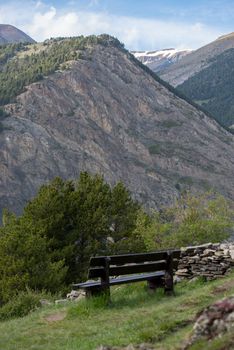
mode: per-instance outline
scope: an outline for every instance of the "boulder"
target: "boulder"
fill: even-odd
[[[225,332],[229,331],[234,330],[234,296],[223,299],[217,302],[206,308],[200,313],[197,316],[197,318],[193,328],[193,333],[189,341],[186,345],[184,349],[188,349],[193,343],[202,338],[207,340],[222,336]]]

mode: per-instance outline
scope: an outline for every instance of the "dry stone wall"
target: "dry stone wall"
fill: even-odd
[[[181,257],[179,263],[178,268],[175,274],[177,279],[185,279],[183,278],[190,279],[203,276],[206,280],[210,280],[224,276],[234,265],[234,242],[229,243],[223,243],[213,244],[211,243],[194,247],[187,247],[181,249]]]

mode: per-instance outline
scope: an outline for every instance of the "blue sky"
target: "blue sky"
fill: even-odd
[[[120,0],[70,0],[66,1],[60,0],[23,0],[19,1],[11,0],[7,2],[0,0],[0,23],[7,23],[17,26],[38,41],[42,41],[49,37],[97,34],[108,33],[117,37],[131,50],[153,50],[171,47],[182,48],[198,48],[224,34],[234,31],[234,0],[208,0],[204,1],[198,0]]]

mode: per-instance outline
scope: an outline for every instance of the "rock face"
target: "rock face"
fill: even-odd
[[[218,244],[210,244],[212,243],[193,247],[189,247],[182,249],[181,253],[181,257],[179,262],[178,269],[175,273],[177,277],[181,278],[192,279],[199,277],[203,277],[207,280],[212,280],[224,276],[226,272],[230,271],[231,268],[234,267],[234,243]]]
[[[11,25],[1,24],[0,25],[0,44],[15,43],[23,42],[30,43],[35,43],[35,41],[26,34],[20,30]]]
[[[234,48],[234,32],[219,38],[213,42],[199,49],[184,57],[178,62],[169,67],[163,71],[160,75],[162,79],[168,82],[173,86],[177,86],[181,84],[196,73],[207,67],[211,63],[213,58],[218,55],[229,49]]]
[[[10,115],[1,122],[0,143],[0,208],[6,207],[20,213],[27,200],[34,196],[40,186],[56,176],[67,178],[77,178],[80,172],[85,170],[95,173],[101,173],[109,183],[113,184],[121,179],[131,191],[136,199],[144,203],[149,207],[156,207],[170,203],[185,189],[196,191],[213,188],[230,198],[234,198],[234,137],[215,122],[163,85],[154,77],[131,55],[125,51],[113,46],[102,46],[98,44],[90,47],[83,54],[83,59],[70,62],[70,69],[63,71],[59,71],[45,78],[41,81],[28,86],[25,92],[18,96],[15,103],[5,106]]]
[[[217,302],[203,310],[198,316],[193,328],[193,334],[190,340],[182,349],[189,349],[191,345],[201,338],[204,338],[208,340],[218,337],[220,337],[228,331],[231,332],[234,328],[234,296],[226,298]],[[224,349],[224,347],[221,348]]]
[[[140,60],[143,64],[147,65],[150,69],[157,73],[180,61],[181,59],[192,52],[192,50],[186,49],[188,50],[168,49],[163,49],[165,50],[149,51],[136,51],[132,52],[135,57]]]

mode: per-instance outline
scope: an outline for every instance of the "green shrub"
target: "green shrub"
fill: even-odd
[[[28,290],[27,290],[23,292],[19,292],[17,296],[14,297],[10,300],[5,305],[0,308],[0,319],[1,321],[13,318],[16,318],[25,316],[31,312],[35,310],[41,306],[40,300],[44,297],[44,295]]]
[[[135,234],[141,235],[145,243],[147,250],[153,250],[167,248],[172,248],[200,244],[210,242],[219,242],[229,237],[233,224],[234,211],[233,210],[233,203],[227,200],[220,195],[210,192],[206,192],[205,194],[193,195],[186,193],[169,208],[161,209],[160,212],[155,212],[149,217],[143,212],[138,216],[137,225]]]
[[[3,222],[6,225],[0,228],[0,305],[8,302],[20,291],[25,291],[28,287],[34,290],[47,290],[53,292],[60,290],[64,284],[64,279],[67,269],[64,265],[63,259],[58,259],[54,262],[48,251],[48,245],[45,237],[42,236],[41,232],[38,232],[36,227],[33,227],[30,223],[25,221],[24,218],[17,218],[8,213],[4,212]]]

